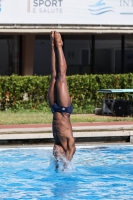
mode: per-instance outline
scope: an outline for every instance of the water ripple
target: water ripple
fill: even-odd
[[[133,146],[124,146],[110,145],[112,146],[101,147],[77,148],[74,158],[72,162],[68,164],[68,168],[63,171],[61,166],[59,170],[55,170],[55,161],[53,157],[51,149],[47,150],[45,148],[41,149],[10,149],[0,151],[0,181],[1,185],[0,190],[0,199],[5,200],[11,199],[14,200],[36,199],[39,200],[43,199],[56,200],[64,200],[71,199],[69,200],[94,199],[123,199],[121,200],[128,199],[128,200],[132,199],[133,189]]]

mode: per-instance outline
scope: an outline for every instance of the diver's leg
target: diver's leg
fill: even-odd
[[[50,86],[48,92],[48,98],[50,106],[54,104],[56,101],[56,85],[55,87],[56,79],[56,73],[57,75],[56,70],[56,60],[55,51],[54,36],[54,31],[52,31],[50,36],[51,38],[51,77]]]
[[[55,41],[57,52],[57,57],[56,55],[57,61],[57,77],[56,81],[57,95],[57,102],[59,106],[63,106],[66,107],[70,106],[71,102],[68,90],[66,79],[66,74],[67,66],[63,51],[62,47],[63,43],[61,37],[61,35],[59,33],[55,31]]]

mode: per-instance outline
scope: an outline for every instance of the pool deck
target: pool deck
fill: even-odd
[[[124,140],[128,142],[133,143],[133,122],[103,122],[91,123],[87,122],[85,123],[72,123],[73,134],[77,142],[84,142],[82,141],[90,142],[88,141],[93,142],[93,141],[97,142],[106,141],[104,142],[113,141],[124,141]],[[51,124],[26,124],[24,125],[0,125],[0,144],[6,141],[11,141],[30,140],[42,140],[45,142],[53,142],[52,128]]]

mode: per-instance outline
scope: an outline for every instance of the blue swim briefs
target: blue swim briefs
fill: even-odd
[[[55,102],[51,107],[51,109],[52,113],[59,112],[60,113],[65,112],[71,114],[73,109],[72,104],[68,107],[58,106]]]

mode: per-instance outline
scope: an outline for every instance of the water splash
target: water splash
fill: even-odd
[[[59,158],[57,159],[59,160],[55,159],[55,157],[51,155],[49,165],[47,170],[50,171],[52,171],[58,173],[70,173],[76,171],[75,164],[73,160],[71,162],[66,159],[66,158],[62,156]]]

